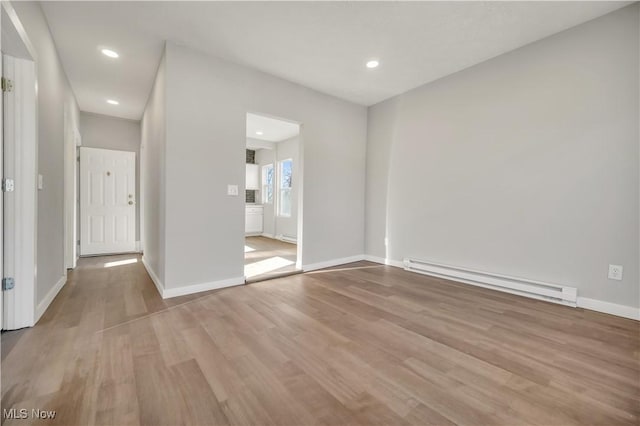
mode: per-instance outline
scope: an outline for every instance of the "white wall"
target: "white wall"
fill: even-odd
[[[162,283],[165,278],[165,219],[166,201],[165,190],[166,118],[166,66],[165,57],[163,57],[159,66],[154,85],[146,106],[141,123],[140,171],[141,183],[141,193],[140,197],[142,222],[141,236],[144,262],[150,271]]]
[[[36,299],[38,304],[44,300],[54,287],[66,274],[64,263],[64,119],[65,104],[69,112],[69,120],[75,128],[79,128],[79,112],[76,100],[60,62],[57,51],[39,3],[33,2],[11,2],[37,53],[38,113],[38,170],[44,179],[44,190],[38,191],[37,256],[37,276]]]
[[[99,148],[132,152],[136,152],[136,197],[140,198],[140,188],[139,184],[140,178],[140,158],[141,128],[140,121],[130,120],[112,117],[93,113],[81,112],[80,117],[80,130],[82,137],[82,144],[86,147]],[[136,203],[136,240],[140,241],[140,203]]]
[[[577,286],[579,296],[634,307],[640,306],[639,278],[639,56],[638,5],[635,4],[424,86],[370,108],[368,118],[366,253],[399,261],[407,256],[488,271]],[[624,281],[607,280],[608,263],[624,265]]]
[[[242,189],[245,173],[246,113],[251,112],[290,119],[303,123],[304,189],[304,242],[303,263],[308,264],[362,254],[364,249],[364,209],[366,122],[366,109],[263,73],[202,54],[184,47],[168,43],[167,53],[166,248],[165,287],[170,288],[229,279],[236,280],[243,275],[244,196],[226,196],[227,184],[238,184]]]

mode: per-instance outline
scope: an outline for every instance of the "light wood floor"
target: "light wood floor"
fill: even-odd
[[[248,280],[253,280],[266,279],[286,273],[290,273],[296,271],[297,245],[270,238],[259,236],[245,238],[245,275]]]
[[[399,269],[362,262],[343,267],[162,301],[140,263],[104,268],[104,262],[131,257],[82,259],[55,301],[35,328],[2,334],[2,408],[38,408],[58,411],[54,421],[8,420],[4,424],[119,425],[238,424],[247,425],[385,425],[426,424],[511,425],[638,424],[640,411],[640,323],[584,310],[554,305],[408,273]]]

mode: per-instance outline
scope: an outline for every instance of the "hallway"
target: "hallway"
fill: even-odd
[[[2,408],[31,407],[57,411],[54,424],[123,424],[131,420],[131,404],[137,405],[129,392],[135,382],[130,366],[131,358],[124,357],[132,348],[143,350],[152,339],[158,342],[152,335],[152,326],[163,328],[167,317],[154,315],[210,293],[204,293],[163,300],[145,270],[138,254],[81,258],[76,269],[69,272],[68,281],[35,327],[2,333]],[[3,419],[3,424],[29,424],[26,420]],[[129,334],[134,334],[138,337],[132,340]],[[134,321],[143,317],[145,321]]]

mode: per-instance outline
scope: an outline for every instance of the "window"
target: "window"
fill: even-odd
[[[273,164],[269,164],[262,167],[262,200],[263,204],[273,204],[274,180],[274,168]]]
[[[279,162],[279,189],[278,212],[279,216],[290,217],[292,210],[291,190],[292,186],[292,159],[287,159]]]

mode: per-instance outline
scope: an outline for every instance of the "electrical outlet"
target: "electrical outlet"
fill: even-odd
[[[618,280],[622,280],[623,274],[623,266],[619,265],[614,265],[610,264],[609,267],[608,277],[609,279]]]

